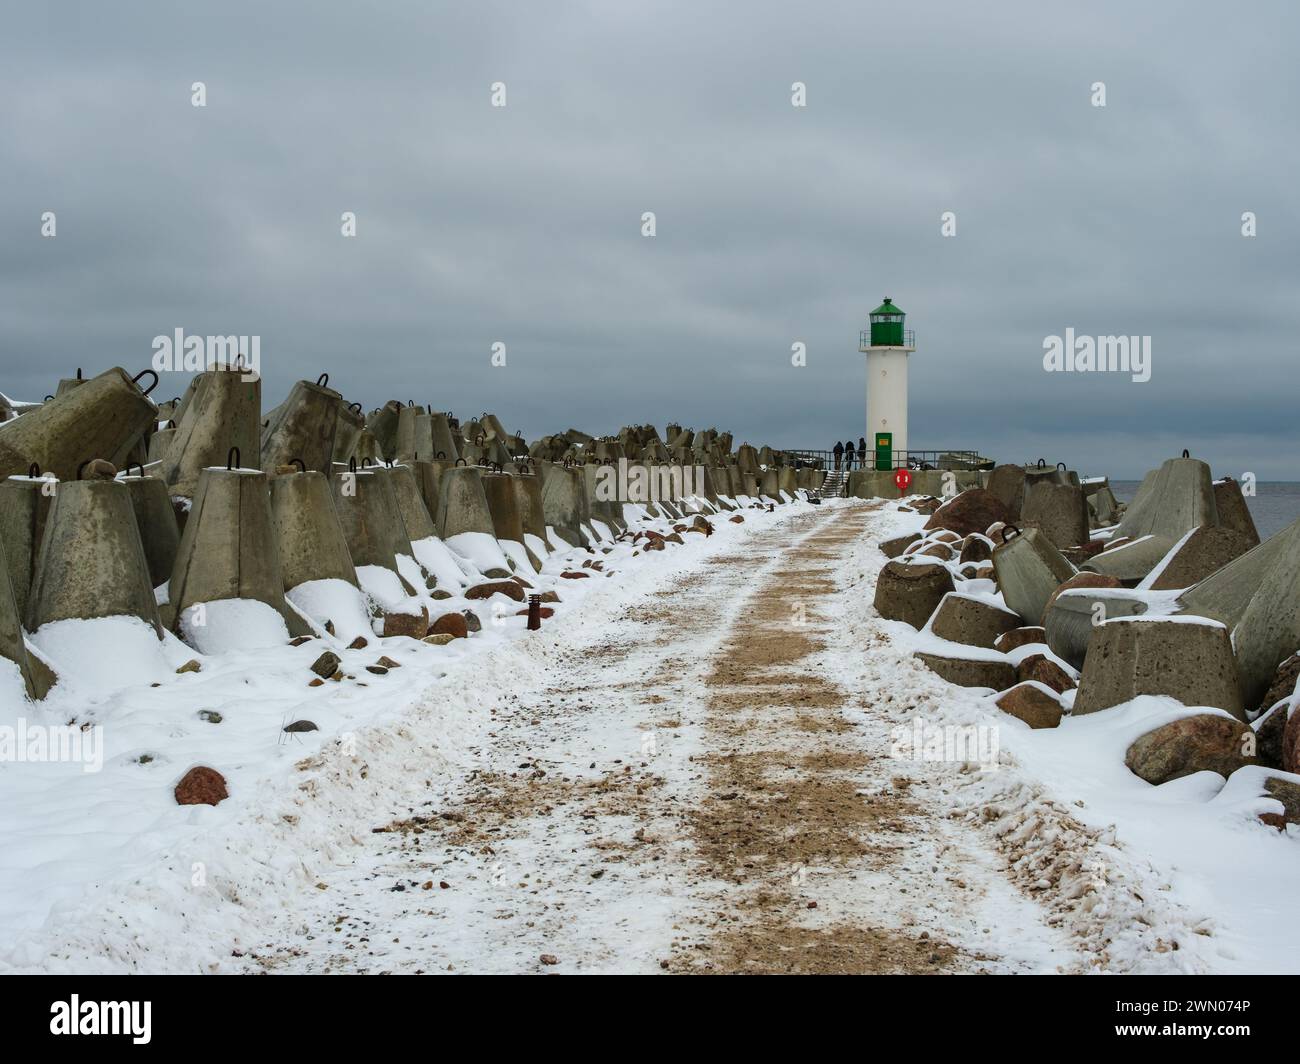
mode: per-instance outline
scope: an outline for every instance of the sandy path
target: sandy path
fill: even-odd
[[[876,712],[842,682],[880,634],[842,629],[844,597],[871,593],[840,575],[846,551],[872,530],[874,509],[853,505],[812,510],[751,536],[612,619],[600,639],[557,649],[539,685],[505,704],[486,708],[496,722],[480,768],[456,786],[453,798],[416,808],[378,810],[353,863],[335,867],[297,907],[293,928],[278,928],[249,960],[270,971],[902,972],[1048,970],[1078,961],[1063,933],[1046,925],[1044,912],[1010,885],[986,839],[943,808],[937,777],[955,768],[891,758],[892,716]]]

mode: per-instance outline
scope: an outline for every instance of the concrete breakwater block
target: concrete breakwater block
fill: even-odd
[[[0,481],[0,537],[11,587],[20,618],[26,617],[30,591],[36,570],[39,551],[50,509],[60,484],[52,477],[13,476]]]
[[[412,466],[404,463],[397,463],[390,467],[379,469],[379,475],[389,478],[407,536],[408,541],[412,542],[436,536],[436,525],[426,505]]]
[[[278,476],[271,481],[270,496],[272,518],[281,565],[283,589],[288,591],[310,581],[336,579],[359,587],[355,569],[331,494],[329,479],[317,471]]]
[[[0,425],[0,477],[26,473],[34,463],[41,471],[64,481],[74,480],[82,463],[89,457],[102,458],[122,469],[158,419],[157,408],[138,382],[149,374],[156,383],[156,374],[147,370],[134,380],[121,367],[114,367],[56,398],[27,411],[23,415]]]
[[[47,518],[27,608],[26,627],[31,633],[50,622],[73,619],[90,619],[118,616],[134,616],[150,624],[161,638],[162,630],[149,571],[128,487],[115,479],[61,482]],[[74,396],[86,390],[85,386],[70,394]]]
[[[1045,609],[1043,624],[1049,649],[1076,669],[1083,668],[1094,628],[1111,618],[1145,615],[1150,608],[1149,598],[1143,593],[1105,584],[1068,586],[1072,581],[1068,581]]]
[[[1076,485],[1059,483],[1047,480],[1026,484],[1021,514],[1022,523],[1038,528],[1057,548],[1083,545],[1089,541],[1090,531],[1089,511],[1082,488]]]
[[[985,600],[953,592],[944,596],[929,623],[930,629],[935,635],[948,641],[992,649],[998,636],[1020,626],[1020,618],[1015,614]]]
[[[355,456],[359,463],[363,457],[370,457],[375,460],[392,460],[395,456],[395,446],[398,421],[403,405],[395,400],[390,400],[381,407],[371,412],[366,421],[366,430],[373,438],[378,447],[378,453],[374,455],[357,453]]]
[[[912,564],[900,561],[891,561],[884,566],[878,576],[873,606],[882,618],[902,621],[919,630],[923,627],[945,596],[954,590],[952,575],[945,566],[934,564]]]
[[[438,535],[445,540],[465,532],[495,534],[492,516],[485,493],[480,470],[472,466],[454,466],[443,471],[439,479],[439,507],[435,522]]]
[[[261,602],[281,615],[291,637],[313,634],[302,618],[287,603],[276,529],[272,518],[268,477],[261,471],[233,468],[207,468],[200,474],[193,505],[183,531],[170,581],[168,614],[171,627],[190,638],[202,621],[189,612],[195,605],[234,600]]]
[[[584,494],[582,487],[580,470],[549,462],[542,461],[537,464],[541,481],[541,497],[544,523],[553,529],[556,535],[569,545],[575,547],[584,546],[585,539],[582,532]]]
[[[1255,706],[1267,690],[1279,665],[1300,647],[1300,598],[1295,591],[1300,582],[1300,521],[1295,522],[1185,592],[1178,599],[1187,612],[1218,620],[1229,628],[1237,654],[1242,699],[1246,705]]]
[[[338,407],[332,459],[333,463],[346,463],[354,455],[358,441],[367,427],[360,403],[349,404],[340,396]]]
[[[270,417],[261,438],[261,468],[271,473],[298,460],[308,469],[328,474],[331,470],[341,395],[327,386],[328,376],[323,374],[316,382],[299,381],[294,384],[286,400]]]
[[[394,461],[412,461],[419,455],[432,457],[433,447],[431,424],[423,407],[418,405],[410,404],[401,407],[398,415],[394,446]]]
[[[1030,624],[1040,624],[1049,599],[1056,589],[1075,574],[1075,569],[1046,537],[1035,529],[1026,529],[1016,535],[1005,528],[1000,535],[1003,540],[993,551],[992,560],[998,586],[1008,607]]]
[[[1232,644],[1224,625],[1200,618],[1122,618],[1107,621],[1093,630],[1073,709],[1074,717],[1096,712],[1128,701],[1140,695],[1166,695],[1190,706],[1209,706],[1222,709],[1241,720],[1245,719]]]
[[[168,487],[160,477],[143,475],[119,477],[128,488],[153,587],[159,587],[170,579],[178,550],[181,535]]]
[[[193,498],[202,469],[225,464],[232,447],[238,449],[242,462],[250,468],[261,468],[261,380],[256,374],[244,374],[240,369],[214,369],[197,374],[185,416],[179,423],[161,461],[160,473],[172,495]]]
[[[1186,590],[1216,572],[1251,549],[1251,543],[1247,536],[1233,529],[1222,527],[1199,526],[1179,541],[1151,571],[1140,586],[1154,590]]]
[[[1191,457],[1166,460],[1159,469],[1147,474],[1115,533],[1115,538],[1153,536],[1175,541],[1192,529],[1202,525],[1216,526],[1220,523],[1211,474],[1207,464]]]
[[[336,474],[332,478],[332,497],[352,562],[356,566],[374,566],[397,574],[408,594],[415,594],[417,590],[399,575],[398,555],[413,557],[412,548],[391,478],[386,475],[383,466]]]
[[[1232,478],[1226,478],[1213,483],[1213,490],[1220,526],[1238,533],[1246,539],[1249,549],[1259,545],[1260,537],[1241,490],[1240,484]]]
[[[14,663],[19,668],[27,698],[34,701],[43,699],[55,681],[54,675],[40,659],[27,651],[19,609],[12,591],[6,565],[0,565],[0,656]],[[3,541],[0,539],[0,561],[3,561]]]
[[[954,657],[926,651],[918,651],[913,655],[943,679],[959,686],[975,688],[987,688],[993,691],[1002,691],[1016,683],[1016,671],[1009,661],[1003,659],[976,657]]]

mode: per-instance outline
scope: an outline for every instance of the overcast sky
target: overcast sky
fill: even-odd
[[[293,380],[329,372],[331,384],[368,408],[395,397],[470,416],[489,409],[529,438],[574,426],[605,433],[632,421],[732,428],[738,441],[818,448],[864,432],[864,364],[856,340],[870,310],[887,294],[906,311],[918,343],[911,365],[911,447],[972,447],[1001,460],[1063,459],[1084,473],[1131,477],[1186,447],[1221,473],[1299,480],[1295,357],[1300,325],[1299,7],[1292,3],[659,3],[83,3],[6,4],[0,34],[0,392],[39,400],[61,375],[148,366],[153,336],[173,332],[260,335],[265,408],[277,404]],[[1081,334],[1150,334],[1152,379],[1044,372],[1043,339],[1072,325]],[[40,236],[41,212],[57,212],[57,237]],[[156,399],[181,393],[185,376],[162,382]],[[1241,236],[1243,211],[1257,213],[1258,236]],[[357,236],[341,236],[341,212],[356,212]],[[941,236],[941,212],[956,212],[957,235]],[[807,83],[807,107],[790,105],[794,81]],[[193,82],[206,83],[207,107],[191,106]],[[807,366],[791,366],[793,342],[807,344]],[[657,236],[641,236],[644,211],[656,212]],[[506,84],[506,107],[492,107],[492,83]],[[1106,107],[1092,106],[1092,83],[1105,82]],[[495,341],[506,343],[506,366],[490,365]]]

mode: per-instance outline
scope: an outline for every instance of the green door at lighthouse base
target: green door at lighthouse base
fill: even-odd
[[[875,435],[875,469],[879,471],[884,470],[889,470],[893,468],[893,456],[892,433],[881,432]]]

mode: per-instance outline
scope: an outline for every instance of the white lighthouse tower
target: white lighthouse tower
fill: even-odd
[[[893,304],[891,298],[886,298],[870,315],[870,331],[860,333],[860,351],[866,355],[866,440],[874,452],[874,469],[883,470],[906,464],[906,452],[908,448],[908,358],[915,349],[913,332],[904,328],[905,312]]]

